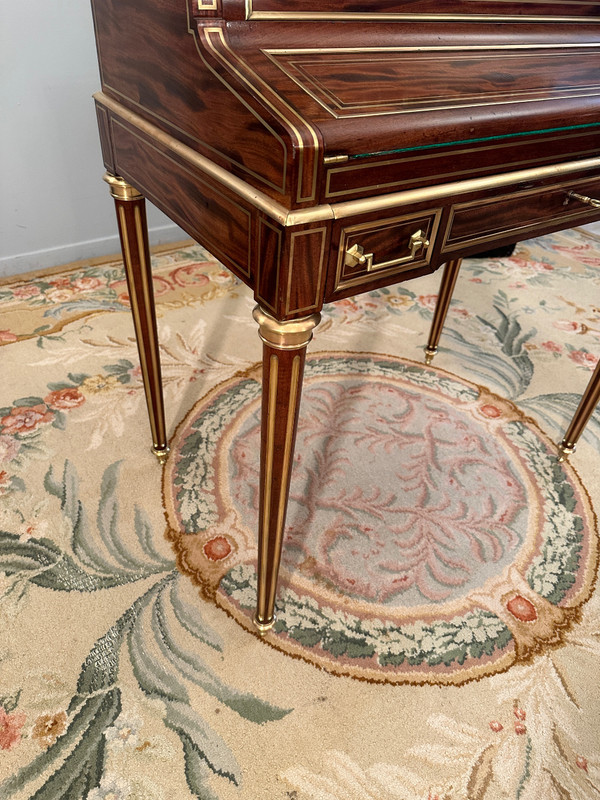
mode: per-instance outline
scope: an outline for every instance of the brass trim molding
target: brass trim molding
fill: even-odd
[[[524,169],[511,172],[391,193],[380,196],[350,200],[332,204],[319,204],[306,209],[290,210],[270,197],[213,162],[177,139],[100,92],[93,96],[101,104],[154,141],[159,143],[192,167],[209,176],[285,227],[290,227],[315,222],[342,219],[368,213],[378,212],[423,202],[437,202],[442,199],[476,191],[506,187],[517,183],[560,177],[585,170],[600,169],[600,157]]]
[[[103,177],[103,180],[109,185],[111,196],[116,199],[124,201],[130,201],[142,199],[143,197],[142,193],[140,192],[120,177],[107,172]]]
[[[257,305],[253,311],[253,316],[259,327],[259,335],[263,342],[276,349],[283,350],[296,350],[305,347],[312,338],[314,328],[320,323],[320,314],[316,313],[309,316],[298,319],[286,321],[279,321]]]

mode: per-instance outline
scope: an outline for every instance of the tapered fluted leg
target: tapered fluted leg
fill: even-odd
[[[109,185],[115,202],[117,218],[139,356],[153,442],[152,451],[162,464],[170,450],[167,441],[155,310],[144,198],[140,193],[120,177],[107,174],[103,177]]]
[[[429,365],[437,352],[437,348],[452,297],[454,289],[462,261],[462,258],[445,263],[444,269],[433,319],[430,331],[428,343],[425,349],[425,361]]]
[[[259,527],[257,608],[254,622],[261,632],[267,631],[274,623],[274,609],[295,442],[303,377],[306,348],[320,319],[319,313],[294,321],[279,322],[258,307],[254,309],[254,317],[259,325],[259,333],[263,343],[263,380]]]
[[[558,447],[559,453],[558,460],[562,462],[569,455],[574,452],[577,443],[582,433],[597,405],[600,400],[600,363],[599,361],[588,384],[577,409],[563,439]]]

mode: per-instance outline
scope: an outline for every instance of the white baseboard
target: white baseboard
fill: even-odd
[[[47,249],[24,253],[4,257],[0,257],[0,277],[4,277],[25,272],[57,266],[81,260],[111,255],[120,252],[120,244],[118,235],[109,236]],[[189,237],[175,224],[154,227],[149,229],[149,238],[151,246],[159,244],[179,241]]]

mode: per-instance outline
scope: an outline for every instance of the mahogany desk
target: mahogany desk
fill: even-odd
[[[146,196],[252,288],[258,304],[254,314],[264,346],[257,626],[266,631],[272,624],[305,354],[323,304],[431,272],[443,264],[497,246],[600,219],[600,210],[584,199],[600,196],[600,3],[579,1],[435,0],[231,0],[92,0],[102,83],[96,102],[103,157],[116,207],[156,456],[168,454],[144,206]]]

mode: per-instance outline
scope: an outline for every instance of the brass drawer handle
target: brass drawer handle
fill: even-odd
[[[423,231],[419,229],[411,235],[408,244],[410,251],[410,255],[376,264],[373,263],[374,253],[365,254],[363,249],[360,245],[355,244],[345,252],[345,265],[349,267],[366,266],[367,272],[372,272],[408,263],[414,260],[419,249],[428,247],[430,243]]]
[[[567,194],[567,203],[569,199],[575,199],[585,204],[596,208],[600,208],[600,200],[596,199],[577,193],[573,191],[569,191]]]

